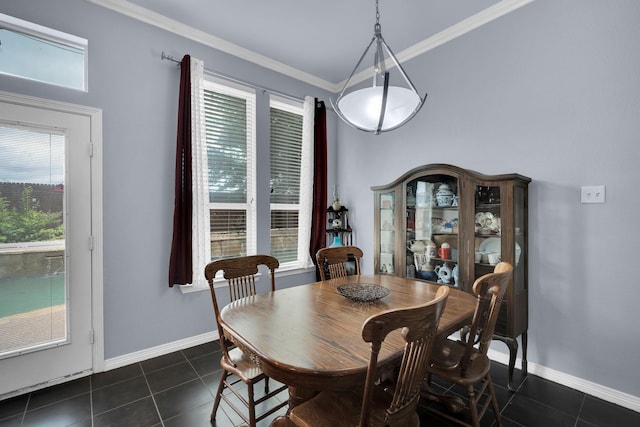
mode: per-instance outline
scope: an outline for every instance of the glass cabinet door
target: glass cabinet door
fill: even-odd
[[[494,266],[502,260],[502,237],[503,227],[501,215],[501,190],[500,186],[490,186],[476,185],[475,190],[475,208],[474,212],[475,250],[474,256],[475,266],[474,270],[476,278],[493,271]]]
[[[527,216],[527,193],[525,187],[515,186],[514,191],[514,225],[513,234],[515,243],[514,246],[514,286],[514,294],[518,297],[526,292],[527,288],[527,257],[525,252],[528,247],[527,228],[528,217]]]
[[[395,191],[380,193],[378,202],[379,206],[379,245],[378,249],[379,257],[377,261],[377,273],[382,274],[395,274],[395,237],[396,228],[395,219]]]
[[[436,174],[417,178],[406,183],[406,262],[407,266],[406,276],[435,282],[452,286],[458,286],[459,223],[458,206],[458,180],[454,177]]]

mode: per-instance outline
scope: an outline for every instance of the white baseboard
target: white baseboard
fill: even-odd
[[[558,371],[528,361],[527,366],[528,373],[535,375],[556,383],[560,384],[606,401],[629,409],[640,413],[640,397],[631,395],[602,385],[598,384]],[[508,365],[509,361],[509,355],[489,349],[488,354],[490,359],[503,364]],[[520,368],[522,364],[522,360],[518,358],[515,364],[516,368]]]
[[[640,413],[640,397],[632,395],[601,385],[536,364],[528,361],[528,369],[529,373],[568,387]],[[117,357],[105,360],[104,366],[106,371],[132,364],[205,343],[218,339],[218,333],[215,331],[180,340]],[[508,354],[489,349],[488,355],[491,359],[508,366]],[[521,367],[521,359],[516,359],[516,367]]]
[[[212,341],[218,340],[218,333],[215,331],[172,342],[158,346],[138,351],[121,356],[105,360],[104,366],[104,370],[107,371],[160,356]]]

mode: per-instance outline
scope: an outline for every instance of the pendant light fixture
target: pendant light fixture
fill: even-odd
[[[424,103],[427,95],[421,97],[391,50],[382,37],[378,4],[376,0],[376,22],[374,26],[374,35],[346,82],[344,87],[335,101],[331,98],[331,103],[338,116],[348,124],[358,129],[377,134],[395,129],[405,124],[420,110]],[[357,89],[347,93],[355,74],[375,42],[375,48],[373,54],[373,67],[366,72],[372,74],[372,85]],[[387,69],[387,65],[392,65],[397,69],[393,76],[402,86],[391,83],[392,73]]]

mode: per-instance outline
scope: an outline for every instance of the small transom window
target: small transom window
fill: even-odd
[[[81,38],[6,15],[0,13],[0,73],[84,91],[87,91],[87,49],[88,43],[86,39]]]

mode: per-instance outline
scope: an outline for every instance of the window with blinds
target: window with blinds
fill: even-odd
[[[232,257],[243,256],[256,253],[255,186],[255,94],[250,90],[206,80],[204,95],[205,126],[208,163],[208,177],[211,247],[211,260]]]
[[[302,143],[303,109],[301,104],[294,104],[272,99],[270,111],[270,190],[271,222],[271,254],[276,257],[282,263],[298,261],[298,220],[300,212],[300,180]]]

